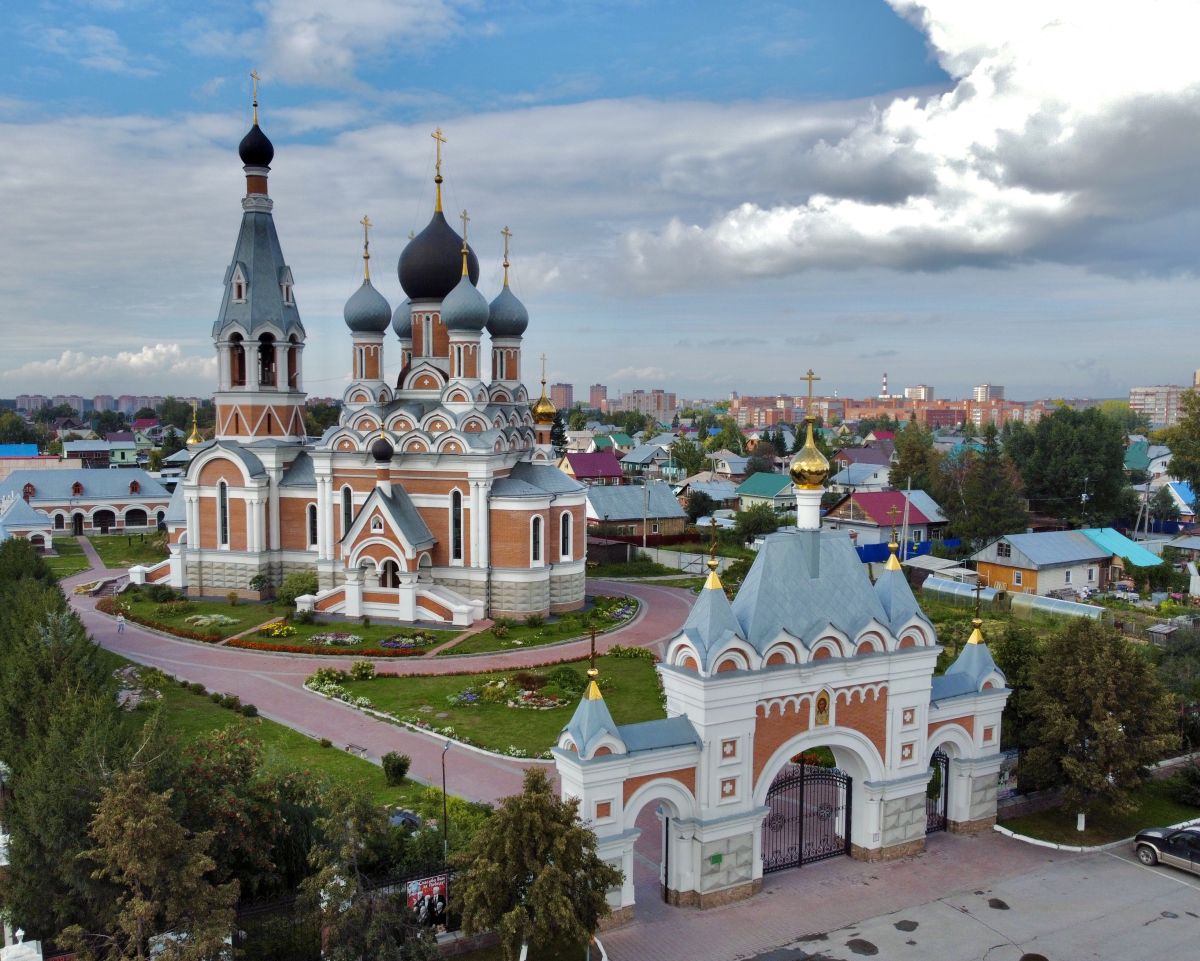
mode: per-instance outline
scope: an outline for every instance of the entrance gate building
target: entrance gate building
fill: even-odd
[[[581,815],[597,833],[599,854],[625,874],[624,885],[609,896],[618,922],[633,916],[633,853],[639,811],[655,804],[666,826],[660,881],[669,903],[705,907],[751,896],[766,873],[841,854],[864,860],[894,859],[922,850],[930,823],[927,795],[936,759],[941,778],[939,817],[948,831],[973,831],[995,823],[1001,713],[1009,692],[977,629],[945,675],[933,677],[940,648],[935,629],[916,602],[894,552],[874,584],[845,532],[820,529],[819,505],[826,468],[818,470],[811,435],[793,465],[797,499],[797,528],[767,536],[735,599],[729,601],[711,560],[709,577],[681,631],[667,642],[658,670],[665,692],[667,719],[628,725],[616,724],[594,679],[554,749],[563,795],[579,798]],[[836,769],[796,764],[792,760],[821,746],[831,751]]]

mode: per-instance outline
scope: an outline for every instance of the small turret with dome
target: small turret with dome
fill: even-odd
[[[528,311],[522,303],[511,291],[509,281],[509,241],[512,234],[506,225],[501,232],[504,238],[503,283],[502,290],[490,304],[487,325],[488,333],[495,338],[521,338],[526,331],[529,320]]]
[[[442,303],[441,318],[446,330],[452,333],[481,332],[488,320],[488,303],[478,290],[469,274],[469,248],[467,240],[467,225],[470,219],[465,208],[460,216],[463,222],[463,238],[460,252],[461,258],[461,272],[459,282],[445,297]]]
[[[442,183],[440,149],[445,140],[440,128],[432,134],[437,144],[436,174],[434,179],[436,187],[435,211],[428,225],[408,243],[402,252],[398,264],[398,276],[405,293],[411,301],[442,301],[460,281],[460,252],[464,241],[447,222],[442,209],[441,187]],[[468,275],[472,283],[477,282],[479,275],[478,257],[467,247]]]
[[[815,418],[812,412],[813,402],[813,383],[818,379],[810,367],[805,377],[808,382],[808,400],[805,419],[806,429],[806,442],[790,463],[789,474],[796,488],[797,504],[797,529],[816,530],[820,528],[820,499],[830,472],[829,462],[816,446],[813,430]]]
[[[369,229],[371,223],[365,214],[360,222],[363,227],[363,280],[361,286],[348,300],[344,308],[344,321],[352,333],[385,333],[392,319],[392,310],[386,299],[371,284],[369,269]]]
[[[540,428],[548,428],[553,425],[557,414],[557,409],[547,395],[546,390],[545,361],[546,359],[544,353],[541,358],[542,365],[541,388],[541,395],[531,406],[531,411],[535,424]]]

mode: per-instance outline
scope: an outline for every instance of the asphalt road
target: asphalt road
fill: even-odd
[[[755,955],[741,956],[748,961],[856,961],[869,956],[884,961],[1162,961],[1193,961],[1200,958],[1200,878],[1168,867],[1143,868],[1128,851],[1120,850],[1052,862],[984,888],[960,892]]]

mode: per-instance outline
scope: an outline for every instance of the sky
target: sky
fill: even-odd
[[[941,397],[962,396],[976,382],[1005,384],[1008,397],[1123,396],[1131,385],[1192,382],[1200,247],[1200,59],[1194,55],[1200,6],[1189,0],[1126,4],[1060,0],[793,0],[789,2],[470,0],[209,0],[33,0],[7,12],[0,50],[0,393],[209,393],[216,375],[211,332],[241,215],[244,181],[236,146],[250,124],[250,69],[260,72],[260,122],[277,147],[270,180],[276,223],[306,329],[305,382],[311,396],[341,396],[352,359],[341,307],[361,281],[360,217],[371,216],[373,281],[394,306],[402,297],[394,266],[408,236],[430,220],[435,127],[442,128],[447,215],[466,207],[487,299],[500,290],[503,226],[512,229],[512,287],[532,314],[525,341],[527,383],[545,352],[549,380],[621,389],[663,387],[687,398],[802,391],[801,373],[814,367],[825,391],[856,397],[925,382]]]

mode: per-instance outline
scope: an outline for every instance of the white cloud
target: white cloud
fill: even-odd
[[[625,242],[631,276],[644,288],[656,289],[721,277],[781,275],[817,267],[850,268],[871,265],[902,269],[942,269],[968,263],[997,264],[1024,259],[1084,259],[1089,230],[1099,234],[1112,221],[1160,217],[1185,196],[1200,138],[1200,65],[1191,46],[1200,25],[1200,8],[1187,0],[1163,0],[1139,6],[1135,29],[1127,6],[1074,0],[1052,4],[1037,0],[988,5],[950,0],[891,0],[895,8],[923,28],[939,61],[955,80],[950,91],[924,98],[907,96],[860,115],[844,136],[799,147],[791,160],[802,176],[790,199],[767,205],[749,196],[706,223],[675,216],[656,228],[629,230]],[[888,169],[902,174],[896,195],[863,196]],[[830,173],[839,168],[855,186],[841,187]],[[813,171],[826,173],[826,184],[812,184]]]
[[[108,28],[92,24],[69,28],[38,26],[34,34],[36,43],[46,51],[77,62],[83,66],[100,71],[136,77],[148,77],[156,74],[160,65],[155,58],[134,56],[126,47],[116,32]]]
[[[216,372],[216,356],[186,355],[179,343],[146,345],[137,351],[123,351],[110,355],[98,355],[66,349],[56,358],[29,362],[18,368],[3,372],[6,378],[21,378],[28,382],[41,383],[47,392],[82,383],[98,385],[95,389],[115,390],[128,388],[142,391],[175,389],[181,392],[210,388]],[[186,385],[186,390],[180,390],[182,380]]]
[[[656,366],[646,366],[642,367],[632,366],[627,366],[610,373],[609,379],[615,381],[636,381],[661,380],[667,377],[667,373],[663,368]]]

